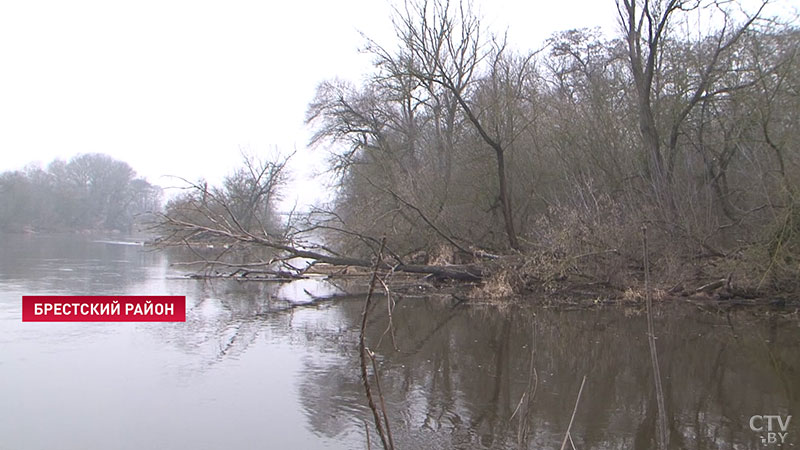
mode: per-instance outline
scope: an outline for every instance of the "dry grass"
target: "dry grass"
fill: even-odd
[[[454,264],[455,260],[455,253],[453,247],[448,245],[436,245],[430,252],[428,258],[428,264],[433,265],[439,265],[443,266],[445,265]]]
[[[623,293],[622,300],[628,302],[633,302],[637,303],[645,300],[645,291],[643,287],[628,287]],[[652,300],[657,301],[663,301],[669,296],[665,289],[654,288],[651,293]]]
[[[499,271],[489,276],[488,280],[482,286],[476,286],[470,294],[471,297],[489,299],[496,301],[512,298],[517,294],[512,281],[512,277],[508,271]]]

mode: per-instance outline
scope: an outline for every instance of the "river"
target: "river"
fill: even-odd
[[[170,255],[148,250],[125,237],[72,235],[0,235],[0,449],[337,449],[366,448],[365,423],[373,423],[360,380],[357,347],[363,296],[309,304],[309,283],[287,287],[271,283],[190,280],[170,264]],[[586,380],[570,433],[576,449],[653,448],[657,407],[644,317],[640,304],[567,311],[550,306],[524,307],[461,303],[449,297],[394,297],[393,332],[384,334],[389,320],[385,297],[381,297],[368,322],[368,343],[376,352],[393,437],[398,448],[517,448],[561,448],[584,375]],[[767,434],[765,415],[795,415],[800,403],[800,324],[797,314],[742,310],[711,314],[687,305],[660,305],[654,320],[673,449],[779,448],[761,440]],[[186,323],[22,323],[20,298],[24,295],[186,295]],[[784,447],[800,445],[800,419],[790,421]],[[377,435],[371,431],[372,449],[381,447]],[[752,431],[751,422],[764,428]]]

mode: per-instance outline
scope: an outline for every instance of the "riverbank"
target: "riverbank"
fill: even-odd
[[[628,275],[632,283],[626,286],[616,286],[607,282],[591,280],[577,274],[554,275],[544,279],[534,276],[523,267],[515,269],[507,265],[500,271],[494,271],[483,281],[470,281],[442,279],[435,276],[385,271],[380,273],[383,284],[379,290],[403,297],[432,297],[451,298],[455,301],[500,306],[531,304],[557,308],[592,308],[608,306],[644,307],[647,290],[641,276]],[[747,309],[795,314],[800,310],[800,298],[790,293],[773,293],[740,287],[730,278],[707,277],[683,281],[677,284],[657,283],[650,288],[655,305],[678,304],[692,305],[703,311],[723,311],[735,309]],[[187,274],[188,278],[232,280],[239,282],[289,283],[301,280],[309,280],[334,284],[339,289],[327,295],[308,294],[314,302],[329,301],[338,298],[365,296],[371,274],[368,268],[319,263],[313,265],[301,274],[286,271],[269,270],[247,267],[207,270],[201,273]]]

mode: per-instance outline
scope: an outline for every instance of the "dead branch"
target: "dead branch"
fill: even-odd
[[[203,233],[207,236],[228,239],[247,244],[261,246],[285,252],[294,257],[310,259],[319,262],[339,266],[372,267],[373,261],[368,259],[345,256],[334,256],[306,249],[296,245],[291,241],[284,242],[275,239],[266,234],[262,236],[254,234],[241,227],[213,227],[189,222],[165,215],[161,215],[163,225],[178,228],[187,233]],[[442,266],[436,265],[398,264],[393,266],[382,261],[379,269],[431,275],[440,279],[450,279],[468,281],[481,281],[483,274],[482,266],[475,264],[452,265]]]
[[[385,450],[393,449],[393,444],[388,429],[388,419],[386,415],[385,406],[381,394],[381,407],[383,412],[383,416],[387,429],[384,431],[384,424],[381,420],[381,416],[378,411],[373,397],[367,369],[366,360],[368,356],[372,361],[375,374],[377,378],[377,368],[372,352],[366,347],[365,338],[367,319],[371,304],[371,302],[378,276],[378,272],[382,262],[382,254],[385,242],[385,238],[383,238],[381,247],[378,254],[378,257],[374,265],[368,292],[362,314],[362,320],[359,337],[359,355],[362,380],[369,406],[372,411],[376,429],[378,433]]]
[[[565,450],[568,439],[571,442],[571,437],[570,433],[577,410],[582,393],[586,379],[586,376],[584,375],[579,391],[577,396],[576,401],[569,424],[562,443],[561,450]]]

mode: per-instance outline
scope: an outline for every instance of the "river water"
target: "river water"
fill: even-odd
[[[121,237],[0,235],[0,449],[334,449],[366,448],[365,423],[373,423],[360,380],[357,347],[363,296],[313,303],[305,290],[335,292],[335,287],[306,284],[284,286],[268,283],[184,279],[165,253],[152,252]],[[375,350],[393,438],[399,448],[561,448],[583,376],[587,376],[570,433],[576,449],[653,448],[656,405],[645,318],[639,305],[571,311],[542,307],[503,307],[460,303],[452,298],[394,297],[393,333],[385,333],[389,320],[386,297],[381,297],[368,322],[368,344]],[[672,448],[702,449],[780,448],[760,440],[767,435],[766,419],[755,419],[764,430],[754,432],[749,425],[753,416],[797,414],[800,394],[800,327],[797,314],[739,311],[707,314],[689,306],[660,306],[655,322]],[[186,323],[21,323],[21,296],[29,295],[186,295]],[[800,446],[800,419],[790,420],[783,448]],[[381,447],[377,435],[370,430],[372,449]]]

